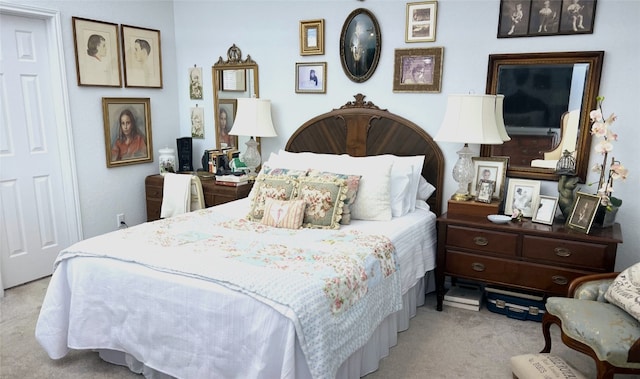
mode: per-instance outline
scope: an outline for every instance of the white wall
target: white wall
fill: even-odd
[[[291,133],[307,119],[343,105],[357,93],[367,94],[367,100],[413,121],[434,136],[443,117],[447,94],[465,92],[484,93],[488,55],[492,53],[604,50],[605,55],[600,94],[606,97],[605,113],[614,112],[619,115],[616,125],[620,139],[615,145],[614,156],[630,169],[630,177],[626,183],[616,183],[616,195],[624,199],[624,205],[617,217],[623,228],[624,244],[619,247],[616,268],[621,269],[640,260],[640,234],[636,232],[640,226],[640,200],[631,194],[640,187],[640,157],[637,147],[637,122],[640,118],[640,76],[636,68],[640,66],[637,21],[640,17],[640,2],[633,0],[598,0],[593,34],[583,35],[496,39],[499,0],[439,0],[436,42],[406,44],[404,40],[406,2],[395,0],[321,0],[239,1],[235,0],[117,1],[12,1],[16,3],[30,4],[60,10],[63,22],[63,38],[68,42],[65,53],[79,181],[84,234],[88,237],[113,230],[116,213],[126,213],[129,225],[145,221],[144,176],[157,172],[157,150],[166,145],[175,146],[175,138],[190,134],[189,109],[196,104],[205,107],[205,140],[194,140],[194,163],[197,168],[203,149],[215,146],[212,108],[211,67],[234,42],[260,65],[260,97],[272,99],[274,121],[279,137],[263,140],[263,152],[267,153],[283,147]],[[76,85],[71,23],[72,16],[161,30],[164,89],[144,89],[81,87]],[[155,163],[106,169],[101,103],[103,97],[151,97]],[[377,17],[382,33],[382,52],[377,70],[367,82],[358,84],[350,81],[342,71],[339,55],[339,34],[346,17],[357,7],[367,8]],[[396,93],[392,91],[394,49],[444,46],[442,92],[437,94],[417,93]],[[327,94],[295,94],[295,62],[319,62],[328,62]],[[299,20],[325,18],[325,56],[299,56]],[[187,69],[195,64],[204,68],[204,101],[189,100]],[[457,157],[455,144],[441,144],[446,160],[446,171],[450,172]],[[545,182],[542,189],[543,194],[556,195],[556,183]],[[455,192],[456,183],[446,174],[445,195]],[[597,176],[591,175],[587,182],[597,181]],[[594,153],[591,160],[594,164],[598,158]],[[595,192],[590,186],[586,191]]]

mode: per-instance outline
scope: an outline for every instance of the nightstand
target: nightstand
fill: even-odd
[[[622,243],[622,233],[619,223],[605,229],[594,229],[587,235],[564,228],[564,223],[558,221],[551,225],[533,223],[529,220],[499,224],[492,223],[485,216],[451,216],[445,214],[438,218],[438,242],[436,276],[437,310],[442,310],[442,303],[445,292],[444,284],[446,276],[461,278],[518,289],[524,289],[547,295],[566,296],[569,284],[573,278],[593,273],[612,272],[614,268],[617,248],[617,244]]]
[[[201,178],[202,187],[205,200],[205,206],[209,207],[225,203],[231,201],[247,197],[252,187],[251,183],[239,186],[216,185],[214,178]],[[163,194],[164,177],[160,175],[151,175],[146,177],[145,182],[146,203],[147,215],[147,221],[154,221],[160,219],[160,216]]]

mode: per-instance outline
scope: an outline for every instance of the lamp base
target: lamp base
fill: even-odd
[[[473,199],[473,196],[469,194],[454,193],[451,197],[451,200],[460,201],[469,201]]]

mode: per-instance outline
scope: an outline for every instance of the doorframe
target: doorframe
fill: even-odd
[[[24,5],[0,2],[0,13],[10,15],[44,20],[46,25],[47,41],[49,48],[49,57],[52,92],[60,95],[50,98],[54,105],[56,133],[59,150],[58,160],[61,168],[64,204],[58,208],[65,212],[66,227],[71,245],[83,238],[75,154],[73,139],[67,76],[66,75],[60,11]],[[4,295],[0,269],[0,298]]]

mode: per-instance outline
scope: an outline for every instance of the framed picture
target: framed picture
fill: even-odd
[[[203,100],[203,85],[202,68],[194,66],[195,67],[189,68],[189,91],[191,100]]]
[[[509,158],[507,157],[472,157],[474,168],[474,178],[470,185],[469,190],[471,195],[476,196],[478,186],[481,180],[490,180],[495,182],[492,197],[493,199],[502,200],[504,192],[504,187]]]
[[[515,179],[511,178],[508,183],[507,195],[505,205],[505,214],[512,215],[516,209],[521,211],[523,217],[532,217],[533,213],[534,205],[537,201],[540,190],[540,182],[535,180]]]
[[[120,51],[118,29],[118,25],[104,22],[75,17],[72,17],[72,21],[76,62],[77,82],[79,86],[95,86],[118,87],[122,86],[120,67]]]
[[[197,106],[190,109],[191,129],[191,134],[192,138],[200,138],[200,139],[204,138],[204,109],[196,105]]]
[[[327,62],[314,62],[312,63],[296,63],[296,82],[295,93],[326,93],[326,76]]]
[[[360,83],[369,79],[375,71],[379,61],[381,49],[381,34],[379,25],[374,15],[369,11],[363,8],[359,8],[350,13],[343,26],[340,37],[340,53],[342,66],[345,73],[349,79],[355,82]]]
[[[481,202],[487,203],[491,203],[494,191],[495,185],[495,180],[490,180],[480,179],[477,186],[475,200]]]
[[[406,8],[406,23],[405,40],[407,43],[418,42],[434,42],[436,38],[437,1],[427,1],[425,2],[419,2],[407,3]]]
[[[121,25],[122,44],[124,59],[125,87],[162,88],[162,72],[161,51],[160,30],[142,28],[125,25]]]
[[[577,192],[573,207],[569,217],[566,222],[566,227],[573,230],[579,231],[583,233],[588,234],[592,225],[595,215],[600,204],[600,197],[595,195],[579,192]]]
[[[534,213],[532,218],[532,222],[541,223],[549,225],[553,224],[555,216],[558,203],[558,197],[542,195],[539,195],[539,198],[535,207],[534,208]]]
[[[226,70],[222,70],[220,77],[220,91],[241,92],[246,92],[246,70],[242,69],[228,69]]]
[[[106,159],[107,167],[115,167],[133,164],[152,162],[153,156],[150,102],[150,98],[106,98],[102,97]]]
[[[595,17],[596,0],[501,0],[498,31],[498,38],[541,36],[576,34],[592,34]]]
[[[324,19],[319,19],[317,20],[300,21],[300,55],[324,55]]]
[[[431,92],[436,93],[441,91],[442,66],[443,56],[443,47],[436,47],[432,48],[408,49],[395,49],[393,92]]]
[[[218,104],[218,109],[216,113],[216,145],[218,150],[230,148],[238,148],[238,137],[229,134],[234,123],[237,109],[237,99],[219,99]]]

